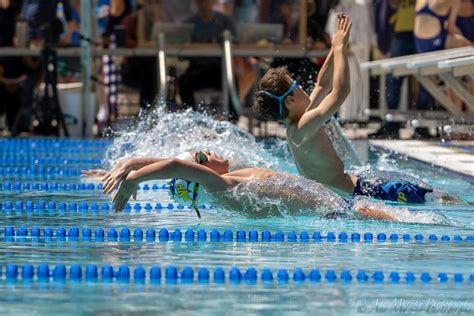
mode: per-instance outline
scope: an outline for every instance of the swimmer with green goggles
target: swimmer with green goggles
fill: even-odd
[[[93,178],[100,179],[103,184],[103,193],[110,193],[117,188],[121,181],[127,177],[131,172],[136,171],[149,165],[167,160],[164,158],[133,158],[120,161],[109,171],[101,169],[89,170],[82,171],[82,175],[90,179]],[[169,177],[173,179],[169,183],[170,192],[172,197],[176,202],[188,205],[194,208],[199,218],[201,217],[198,206],[202,196],[202,191],[198,182],[192,182],[181,178]],[[187,152],[180,153],[175,159],[199,164],[210,168],[221,174],[229,172],[229,161],[210,151]],[[136,197],[136,191],[132,196]]]
[[[113,204],[117,212],[122,211],[132,196],[136,194],[139,183],[156,179],[174,179],[183,186],[179,189],[173,189],[174,197],[178,199],[183,198],[196,210],[197,201],[200,188],[205,189],[215,204],[237,212],[247,211],[245,205],[248,193],[245,188],[247,184],[252,184],[252,195],[263,203],[256,214],[252,209],[248,215],[261,217],[282,215],[275,207],[275,203],[265,204],[264,201],[278,201],[290,212],[286,215],[300,214],[301,210],[308,210],[314,215],[333,218],[335,213],[339,216],[355,216],[379,220],[398,221],[410,221],[414,216],[399,217],[398,212],[391,212],[396,208],[378,203],[372,203],[367,199],[350,203],[329,189],[315,181],[303,179],[293,175],[268,169],[255,167],[245,168],[229,171],[229,164],[227,160],[211,152],[201,151],[190,155],[193,160],[176,158],[166,159],[156,159],[156,162],[148,164],[137,170],[130,171],[127,175],[117,180],[110,181],[108,177],[104,177],[104,192],[110,193],[118,189],[113,198]],[[313,194],[309,194],[298,186],[285,186],[285,181],[306,181],[304,185],[312,188]],[[321,214],[318,210],[327,209],[331,209],[325,214]],[[336,202],[337,206],[328,207]],[[407,208],[405,212],[412,213]]]

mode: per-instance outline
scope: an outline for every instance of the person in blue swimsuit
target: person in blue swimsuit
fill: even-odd
[[[416,0],[416,11],[414,32],[416,49],[418,53],[431,52],[446,49],[462,47],[471,45],[471,42],[464,37],[456,26],[456,18],[457,20],[460,4],[460,0]],[[430,110],[433,106],[433,99],[423,87],[420,87],[419,96],[417,102],[417,110]],[[458,107],[462,108],[462,101],[453,95],[451,97]],[[426,128],[416,133],[422,136],[429,136]]]
[[[416,5],[415,27],[414,32],[417,51],[420,53],[435,51],[445,49],[467,46],[471,45],[471,42],[463,36],[456,26],[456,20],[459,12],[460,0],[417,0]]]

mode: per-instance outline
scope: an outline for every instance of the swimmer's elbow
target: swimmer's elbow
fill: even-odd
[[[350,84],[343,84],[338,87],[335,87],[332,91],[332,93],[336,99],[337,100],[343,101],[346,99],[350,92]]]
[[[178,170],[184,166],[183,161],[177,158],[170,158],[172,159],[168,159],[163,162],[164,164],[163,168],[170,170],[170,171],[174,171]]]

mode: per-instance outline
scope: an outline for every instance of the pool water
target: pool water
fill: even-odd
[[[0,211],[0,310],[1,314],[100,314],[173,312],[177,314],[309,314],[473,314],[474,260],[474,184],[467,179],[461,179],[443,170],[375,150],[363,141],[354,143],[357,151],[368,164],[378,168],[403,171],[420,177],[438,189],[460,196],[466,203],[448,206],[429,204],[422,208],[440,212],[461,224],[456,226],[393,223],[377,221],[336,219],[330,220],[311,217],[280,217],[253,219],[208,205],[201,209],[202,219],[198,219],[193,211],[172,203],[167,192],[160,187],[166,182],[150,181],[148,191],[142,185],[136,202],[131,201],[131,209],[119,214],[101,207],[110,203],[110,197],[102,195],[95,182],[87,188],[70,189],[72,184],[92,182],[79,177],[76,170],[98,167],[97,160],[103,157],[108,141],[40,140],[1,140]],[[5,157],[61,158],[59,161],[36,160],[36,174],[23,168],[25,164],[17,159],[1,160]],[[43,277],[37,269],[42,264],[47,264],[52,274],[58,264],[66,267],[65,279],[55,276]],[[105,265],[112,265],[115,271],[115,278],[107,279],[100,269]],[[39,237],[32,237],[33,227],[53,229],[51,238],[43,229]],[[23,276],[23,267],[30,264],[35,268],[33,277]],[[274,142],[264,145],[276,158],[280,154]],[[158,266],[162,277],[151,279],[150,268]],[[282,165],[281,171],[295,172],[293,164]],[[144,267],[145,277],[135,276],[137,267]],[[85,271],[94,264],[98,269],[97,275]],[[95,235],[98,228],[105,230],[103,240]],[[186,233],[190,228],[195,233],[191,240],[186,240]],[[224,279],[220,279],[213,274],[223,268]],[[147,238],[148,229],[154,229],[156,238]],[[81,267],[81,275],[73,274],[75,264]],[[198,273],[201,268],[207,268],[209,278]],[[91,238],[84,237],[83,228],[91,230]],[[184,272],[185,267],[193,268],[193,277]],[[239,280],[235,270],[230,274],[231,268],[238,268],[242,275]],[[226,230],[232,231],[232,239],[223,237]],[[134,235],[139,228],[143,233],[142,240]],[[270,231],[271,239],[262,236],[263,231]],[[27,236],[22,236],[21,225],[28,230]],[[78,237],[69,231],[78,227]],[[18,230],[13,237],[8,227]],[[178,275],[173,277],[173,266],[177,269]],[[50,202],[54,202],[54,209],[49,209]],[[38,190],[33,189],[35,183],[39,184]],[[268,279],[268,268],[273,279]],[[148,202],[151,210],[144,208]],[[298,267],[305,273],[303,278]]]

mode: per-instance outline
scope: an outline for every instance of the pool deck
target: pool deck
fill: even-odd
[[[434,141],[408,140],[369,140],[370,144],[408,157],[419,161],[440,167],[448,170],[474,179],[474,141],[452,141],[448,142]]]

